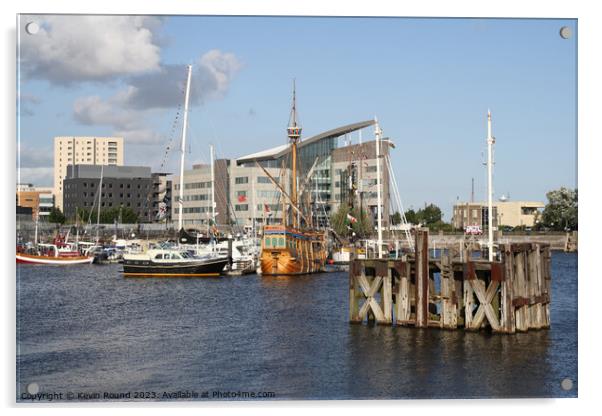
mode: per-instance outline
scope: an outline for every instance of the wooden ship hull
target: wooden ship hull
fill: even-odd
[[[318,232],[305,233],[289,228],[274,226],[266,226],[262,243],[262,251],[260,264],[262,275],[299,275],[319,272],[323,271],[326,261],[327,253],[324,233]]]
[[[93,263],[94,257],[82,256],[53,256],[37,255],[21,253],[16,253],[16,263],[27,264],[50,265],[66,265],[89,264]]]

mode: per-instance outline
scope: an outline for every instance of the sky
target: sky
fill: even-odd
[[[119,135],[125,138],[125,164],[152,166],[153,170],[177,172],[181,111],[186,64],[194,65],[186,165],[208,161],[210,142],[216,146],[217,158],[234,158],[285,143],[293,78],[297,87],[297,106],[305,138],[344,125],[377,117],[385,135],[397,145],[390,155],[404,207],[417,209],[431,202],[441,207],[448,222],[454,202],[470,200],[472,177],[475,182],[475,200],[486,200],[486,113],[491,109],[495,143],[494,198],[509,195],[512,200],[546,201],[545,193],[562,186],[574,188],[577,182],[576,82],[577,26],[576,20],[536,19],[360,18],[304,17],[88,16],[21,15],[18,54],[18,129],[20,156],[20,180],[40,186],[52,186],[52,145],[54,136],[88,135],[92,136]],[[26,34],[25,25],[35,21],[41,29],[34,35]],[[564,26],[570,27],[573,36],[563,40],[558,31]],[[373,137],[373,127],[362,131],[364,141]],[[356,132],[350,138],[357,143]]]

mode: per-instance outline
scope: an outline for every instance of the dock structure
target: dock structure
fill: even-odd
[[[486,252],[477,257],[471,247],[465,247],[462,251],[443,250],[438,257],[429,257],[428,238],[428,229],[419,229],[415,235],[415,252],[396,259],[356,259],[351,262],[349,270],[349,319],[351,323],[374,322],[378,324],[408,326],[419,328],[463,329],[473,331],[488,329],[496,333],[509,334],[550,327],[550,297],[551,293],[550,250],[549,245],[536,243],[504,244],[500,246],[498,258],[488,262]]]

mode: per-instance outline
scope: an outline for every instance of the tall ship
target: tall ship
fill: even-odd
[[[278,225],[264,225],[262,234],[261,247],[260,268],[263,275],[299,275],[323,271],[327,259],[326,232],[315,228],[311,222],[311,216],[306,217],[299,200],[297,185],[298,181],[298,163],[297,146],[300,141],[302,128],[297,122],[296,103],[296,94],[294,84],[291,114],[287,131],[290,146],[291,164],[291,191],[289,195],[280,183],[275,180],[261,165],[257,164],[279,190],[287,208],[283,212],[282,223]]]

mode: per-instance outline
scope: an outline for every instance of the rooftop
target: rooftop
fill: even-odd
[[[374,120],[367,120],[335,128],[303,140],[298,143],[298,148],[301,148],[315,142],[329,138],[338,137],[351,132],[362,129],[375,124]],[[264,160],[277,159],[287,154],[290,150],[290,146],[288,144],[284,144],[269,149],[244,156],[236,159],[237,164],[241,164],[247,162],[251,162],[257,160]]]

